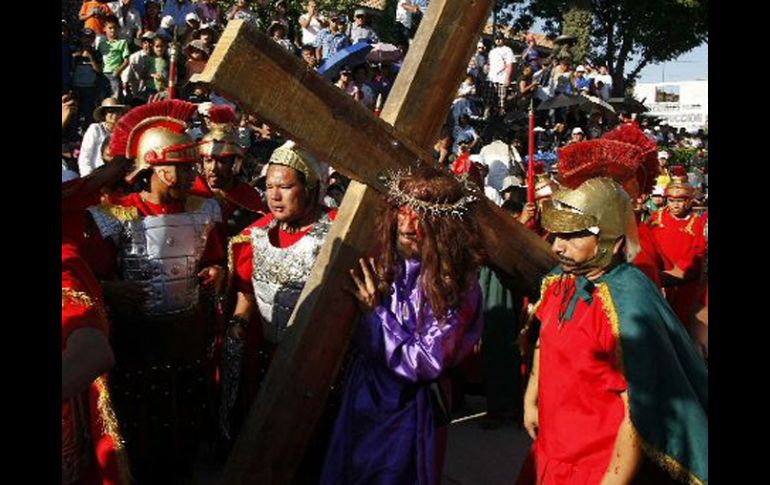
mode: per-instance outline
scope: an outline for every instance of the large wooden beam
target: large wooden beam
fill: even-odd
[[[482,12],[490,1],[460,1],[434,9],[439,15],[426,15],[424,32],[433,27],[443,44],[435,44],[417,35],[391,93],[394,102],[386,103],[381,119],[323,78],[299,59],[290,55],[274,41],[245,21],[230,21],[204,71],[195,79],[212,84],[218,90],[293,138],[321,159],[327,161],[340,172],[380,191],[385,191],[378,177],[384,169],[412,167],[418,160],[428,161],[433,158],[428,144],[443,122],[459,82],[447,71],[451,63],[464,63],[470,56],[472,43],[460,44],[461,39],[477,36],[475,13],[458,17],[456,12],[467,7],[474,12]],[[484,239],[492,264],[509,274],[525,292],[537,291],[538,279],[555,265],[555,259],[545,243],[489,201],[485,199],[478,209],[484,229]],[[395,99],[401,96],[413,122],[401,113],[401,123],[394,115]],[[423,57],[414,64],[420,52],[430,53],[431,58]],[[393,120],[395,127],[385,121]]]
[[[362,183],[351,183],[328,239],[309,278],[290,323],[292,329],[280,346],[225,470],[225,483],[290,483],[324,407],[330,386],[337,372],[355,322],[356,310],[352,298],[341,289],[349,280],[348,271],[370,247],[376,207],[380,199],[378,175],[384,168],[413,165],[416,159],[431,160],[428,148],[443,122],[477,36],[491,8],[491,0],[464,2],[433,0],[380,119],[285,53],[267,38],[245,26],[230,24],[204,74],[204,78],[297,140],[315,154]],[[477,211],[482,223],[490,226],[484,231],[506,230],[512,218],[483,204]],[[540,276],[547,268],[531,262],[526,272]],[[491,233],[490,240],[506,248],[505,238]],[[242,85],[257,87],[253,91],[242,92]],[[536,252],[540,240],[532,238]],[[278,88],[258,90],[261,85]]]

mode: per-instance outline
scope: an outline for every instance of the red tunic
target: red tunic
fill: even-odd
[[[661,257],[651,234],[649,226],[640,222],[638,225],[639,240],[641,248],[640,252],[636,257],[633,262],[645,275],[653,281],[658,288],[662,288],[662,284],[660,280],[660,269],[663,264]]]
[[[102,382],[94,382],[89,389],[84,390],[78,398],[62,401],[62,463],[85,453],[95,456],[96,462],[83,471],[82,483],[93,484],[112,484],[127,483],[124,478],[127,471],[127,466],[121,453],[116,450],[115,441],[119,439],[117,426],[105,416],[111,406]],[[101,287],[86,263],[80,256],[74,241],[65,238],[62,244],[62,353],[66,348],[67,341],[75,331],[85,328],[94,328],[108,334],[109,326],[102,303],[103,299]],[[84,443],[78,438],[83,433],[89,434],[93,443],[93,450],[83,450]]]
[[[270,212],[261,199],[259,192],[251,186],[243,182],[239,182],[230,190],[226,192],[222,191],[218,193],[213,192],[202,177],[198,176],[196,179],[190,192],[193,195],[208,198],[216,198],[220,205],[223,220],[227,220],[232,217],[234,211],[239,208],[245,209],[251,212],[265,214]]]
[[[699,277],[706,246],[706,241],[704,236],[705,218],[692,212],[683,218],[677,218],[670,214],[669,209],[665,208],[656,212],[647,223],[650,230],[651,238],[660,253],[662,264],[659,271],[667,271],[677,267],[684,271],[686,279],[692,278],[692,281],[678,286],[665,288],[666,297],[682,323],[689,322],[698,292],[699,286]]]
[[[609,466],[618,430],[624,416],[624,405],[619,394],[627,389],[627,383],[620,367],[618,327],[609,318],[613,311],[597,291],[592,291],[589,286],[584,292],[578,291],[578,297],[572,318],[562,323],[559,319],[560,308],[566,307],[563,296],[569,301],[575,290],[575,276],[565,276],[560,280],[558,276],[548,278],[544,284],[543,296],[535,313],[542,323],[540,336],[539,387],[539,432],[534,449],[539,484],[568,485],[599,484]]]

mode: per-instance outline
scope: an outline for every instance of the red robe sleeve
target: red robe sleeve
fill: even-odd
[[[226,250],[227,245],[225,237],[219,229],[215,228],[209,232],[203,254],[201,258],[201,269],[213,265],[222,265],[226,264],[226,259],[227,255]]]
[[[83,328],[95,328],[108,334],[108,327],[106,316],[99,310],[102,299],[102,290],[96,278],[86,262],[81,258],[77,246],[72,242],[64,240],[62,244],[62,347],[65,347],[67,339],[77,330]]]
[[[233,266],[232,270],[233,274],[233,286],[236,291],[246,294],[253,294],[252,277],[253,248],[250,237],[250,229],[248,228],[241,233],[243,240],[234,240],[232,244]]]
[[[639,239],[641,249],[640,253],[636,256],[633,262],[658,288],[662,287],[659,273],[663,268],[663,262],[658,252],[654,242],[651,236],[649,226],[643,223],[638,225]]]
[[[676,261],[676,265],[685,272],[685,274],[697,273],[700,269],[702,265],[702,259],[705,253],[707,244],[704,232],[705,228],[705,221],[702,217],[696,216],[692,216],[697,218],[693,224],[693,229],[694,237],[690,246],[686,252]]]

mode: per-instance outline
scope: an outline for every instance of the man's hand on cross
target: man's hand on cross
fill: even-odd
[[[366,260],[360,257],[359,262],[361,269],[361,274],[359,275],[354,268],[350,269],[350,274],[357,288],[347,287],[346,290],[355,296],[358,301],[359,307],[365,312],[372,312],[379,304],[381,299],[378,287],[378,283],[376,266],[373,257]]]

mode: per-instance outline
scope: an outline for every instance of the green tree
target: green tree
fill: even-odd
[[[593,21],[593,14],[590,9],[590,0],[574,1],[574,5],[564,14],[563,34],[574,36],[577,40],[570,50],[572,55],[572,61],[577,64],[584,64],[591,54],[591,44]]]
[[[568,27],[579,39],[572,53],[582,52],[581,37],[585,35],[582,27],[590,14],[590,44],[584,55],[597,61],[606,63],[613,78],[613,94],[621,97],[647,64],[669,61],[708,41],[708,0],[531,0],[525,3],[520,0],[498,0],[497,10],[504,12],[514,12],[512,22],[528,27],[534,17],[545,20],[546,30],[553,34],[567,33]]]

